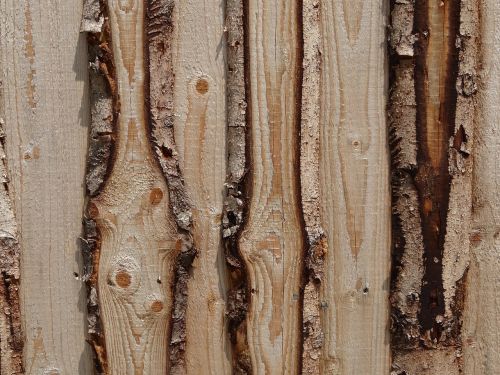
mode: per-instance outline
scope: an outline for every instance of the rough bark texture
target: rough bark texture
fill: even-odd
[[[5,139],[4,126],[4,119],[0,117],[0,237],[0,373],[16,375],[24,374],[23,355],[24,338],[21,323],[19,288],[20,284],[20,251],[18,229],[9,193],[6,163],[6,156],[4,152]],[[3,98],[0,90],[0,103]]]
[[[84,0],[80,31],[87,34],[88,64],[81,73],[86,50],[76,46],[77,23],[65,25],[74,13],[72,1],[43,3],[32,0],[1,0],[0,5],[0,311],[0,374],[91,374],[92,362],[84,346],[83,323],[77,319],[77,292],[84,281],[87,293],[87,339],[94,351],[94,373],[105,375],[289,374],[496,375],[500,372],[499,348],[500,306],[500,234],[499,5],[497,0],[247,0]],[[82,277],[73,256],[79,243],[84,261]],[[76,242],[85,197],[82,239]],[[89,79],[88,95],[80,99],[83,83]],[[75,269],[67,275],[68,256]]]
[[[196,254],[192,233],[192,213],[179,163],[179,157],[175,141],[174,126],[174,71],[172,53],[173,46],[172,41],[174,30],[173,15],[175,0],[149,0],[147,4],[147,21],[146,28],[149,69],[149,111],[152,136],[153,148],[167,182],[171,209],[173,213],[179,234],[178,242],[180,251],[176,261],[175,268],[174,302],[171,321],[170,358],[170,370],[172,374],[182,374],[186,372],[185,353],[186,347],[186,312],[188,300],[187,291],[188,287],[189,271]]]
[[[119,109],[119,100],[116,90],[116,75],[112,51],[110,29],[107,4],[102,0],[86,0],[84,4],[81,31],[87,33],[89,65],[90,107],[91,122],[89,138],[89,147],[87,161],[86,187],[89,195],[94,196],[98,194],[102,188],[110,168],[116,129],[116,121]],[[98,288],[99,265],[101,246],[100,234],[95,221],[92,217],[96,215],[95,206],[89,204],[83,221],[84,229],[84,235],[82,241],[82,248],[84,263],[84,272],[81,279],[86,283],[87,293],[87,313],[89,341],[94,351],[96,372],[100,374],[109,374],[108,368],[105,338],[102,325],[99,302]]]
[[[227,78],[227,155],[228,161],[222,224],[226,261],[229,271],[229,280],[230,288],[228,292],[226,313],[232,347],[232,354],[233,374],[252,374],[252,368],[248,351],[248,342],[246,330],[246,320],[249,300],[248,289],[248,277],[245,264],[242,259],[238,244],[245,213],[245,196],[244,181],[247,167],[246,158],[247,151],[246,142],[247,105],[245,83],[245,66],[244,7],[243,0],[228,0],[226,4]]]
[[[391,321],[393,334],[392,339],[393,348],[405,349],[418,346],[420,334],[418,315],[420,308],[421,282],[423,275],[423,258],[424,248],[418,204],[418,196],[413,178],[417,164],[416,117],[416,106],[414,74],[415,65],[413,44],[417,37],[413,34],[414,14],[414,3],[394,1],[392,5],[390,43],[392,81],[390,90],[389,129],[392,168],[391,175],[393,202],[393,262],[391,303],[393,308]]]
[[[302,333],[303,337],[302,360],[302,374],[319,374],[321,366],[321,355],[324,339],[320,310],[320,293],[323,276],[324,257],[326,253],[325,234],[321,225],[320,208],[319,156],[320,152],[320,117],[321,43],[320,20],[321,6],[319,0],[304,0],[302,4],[303,44],[303,67],[301,117],[301,144],[300,167],[302,208],[307,236],[307,249],[305,255],[305,284],[303,294]]]
[[[474,100],[478,50],[478,2],[470,0],[442,2],[428,1],[393,1],[391,11],[390,51],[391,55],[391,85],[389,117],[392,158],[393,216],[392,329],[393,369],[397,374],[432,374],[439,372],[458,374],[461,370],[461,318],[469,253],[468,241],[472,201],[472,136],[474,129]]]

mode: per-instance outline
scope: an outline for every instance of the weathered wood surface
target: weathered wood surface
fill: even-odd
[[[252,1],[248,2],[247,37],[248,42],[249,122],[249,150],[250,163],[248,216],[240,240],[240,250],[247,267],[248,287],[250,294],[250,304],[247,317],[247,336],[253,374],[299,373],[301,319],[300,314],[300,289],[302,269],[303,239],[300,215],[299,177],[296,170],[299,160],[299,113],[297,107],[299,95],[301,57],[300,52],[299,11],[297,3],[283,0],[275,1]]]
[[[96,222],[99,238],[98,258],[95,263],[98,268],[97,286],[105,346],[106,356],[100,359],[103,370],[112,374],[165,374],[167,370],[170,314],[173,304],[174,263],[180,247],[177,236],[176,222],[169,205],[170,195],[162,170],[153,153],[147,121],[146,93],[156,95],[145,86],[147,70],[145,63],[145,2],[137,0],[126,3],[112,0],[107,3],[107,12],[112,37],[110,43],[115,73],[116,86],[111,93],[119,99],[119,110],[116,121],[113,162],[108,171],[109,175],[97,195],[91,199],[88,208],[88,216]],[[157,97],[151,97],[152,106],[158,106]],[[153,112],[153,122],[159,116],[157,112]]]
[[[175,136],[186,187],[193,209],[193,235],[198,254],[193,264],[192,276],[188,284],[188,303],[186,319],[186,373],[193,374],[231,374],[231,359],[229,338],[225,322],[226,275],[221,238],[221,224],[224,184],[226,176],[226,88],[225,69],[224,10],[219,1],[209,0],[191,0],[176,3],[174,23],[177,30],[174,45],[173,62],[175,73],[174,98],[174,118]]]
[[[500,373],[500,278],[499,274],[500,264],[500,96],[500,23],[500,8],[497,1],[481,1],[480,11],[481,17],[480,37],[481,49],[481,68],[479,75],[475,77],[478,91],[477,99],[476,130],[474,134],[474,148],[473,213],[472,230],[470,234],[471,246],[470,264],[466,284],[466,301],[463,314],[464,318],[462,337],[464,342],[464,375],[491,375]]]
[[[53,374],[394,374],[498,374],[499,370],[499,218],[499,81],[498,4],[492,0],[340,1],[218,0],[86,0],[82,30],[88,32],[88,62],[83,37],[78,35],[81,2],[39,4],[32,0],[0,0],[0,211],[0,368],[2,373]],[[88,339],[97,357],[93,364],[86,339],[82,280],[87,285]],[[386,68],[386,25],[389,15],[390,74]],[[79,240],[86,182],[88,198],[84,216],[85,238]],[[20,305],[18,301],[18,253],[22,253]],[[83,272],[80,266],[79,243],[85,254]]]
[[[85,341],[85,305],[82,287],[79,242],[81,231],[81,216],[84,200],[84,176],[88,126],[87,64],[85,38],[78,33],[82,9],[81,1],[48,2],[1,0],[0,5],[0,51],[1,87],[3,91],[0,116],[4,120],[6,162],[9,180],[8,187],[18,225],[22,254],[21,311],[25,338],[24,347],[24,367],[27,374],[90,374],[93,368],[90,351]]]
[[[388,291],[389,286],[390,240],[389,154],[386,139],[386,66],[384,36],[386,14],[385,1],[332,1],[320,2],[321,73],[319,123],[319,197],[321,211],[314,214],[321,218],[321,227],[325,232],[326,250],[323,280],[321,284],[320,302],[324,344],[321,367],[322,373],[347,374],[387,374],[390,368]]]
[[[419,2],[393,3],[391,18],[392,77],[389,115],[390,123],[390,142],[392,157],[393,216],[394,232],[393,281],[391,286],[393,370],[398,373],[423,374],[445,373],[458,375],[462,368],[460,331],[466,272],[469,260],[469,232],[472,208],[472,188],[474,133],[475,98],[479,49],[478,36],[479,10],[477,1],[463,0],[459,2]]]

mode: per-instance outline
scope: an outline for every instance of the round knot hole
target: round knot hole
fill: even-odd
[[[163,307],[163,303],[161,301],[157,300],[156,300],[152,302],[151,306],[151,310],[156,313],[158,313],[162,311]]]
[[[209,86],[208,82],[206,79],[200,78],[196,83],[196,88],[197,92],[201,94],[205,94],[208,92]]]
[[[163,191],[159,188],[153,188],[150,194],[150,201],[152,205],[156,205],[160,203],[163,198]]]
[[[122,270],[117,273],[115,279],[117,285],[122,288],[126,288],[130,286],[131,282],[131,275],[127,272]]]

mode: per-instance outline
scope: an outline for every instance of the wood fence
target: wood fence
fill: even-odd
[[[84,0],[0,0],[0,374],[136,374],[218,374],[496,375],[500,373],[500,4],[494,0]]]

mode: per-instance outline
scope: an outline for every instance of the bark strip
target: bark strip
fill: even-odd
[[[18,230],[9,192],[6,161],[6,156],[4,152],[4,122],[0,117],[0,237],[0,373],[16,375],[24,374],[23,357],[24,338],[21,323],[19,288],[20,284],[20,248]]]
[[[418,314],[420,308],[421,285],[423,274],[423,260],[424,248],[419,211],[418,195],[414,180],[417,164],[416,115],[415,81],[414,77],[415,57],[413,45],[417,37],[413,34],[414,18],[414,3],[410,1],[405,2],[393,1],[391,5],[391,24],[389,44],[390,52],[391,81],[388,116],[389,128],[389,140],[391,152],[392,214],[392,232],[393,252],[391,294],[392,314],[391,312],[392,350],[397,350],[418,347],[420,336]]]
[[[462,366],[461,321],[469,256],[468,234],[471,223],[472,189],[472,135],[474,128],[474,96],[477,89],[478,24],[479,16],[477,1],[471,0],[439,2],[429,1],[392,1],[391,6],[391,85],[389,115],[392,162],[393,216],[393,265],[391,286],[393,374],[432,374],[436,373],[459,374]]]
[[[90,102],[91,119],[89,143],[87,162],[86,183],[88,195],[92,197],[98,195],[103,188],[111,168],[116,128],[117,114],[119,110],[119,100],[117,92],[116,76],[111,43],[111,32],[107,12],[107,6],[104,0],[85,0],[80,31],[87,33],[89,66]],[[84,267],[84,273],[82,279],[86,283],[87,299],[88,340],[93,349],[95,357],[95,367],[98,374],[109,374],[108,368],[105,338],[101,320],[97,282],[98,278],[101,239],[96,223],[93,219],[95,209],[89,201],[83,221],[83,229],[82,248]]]
[[[228,163],[222,225],[226,262],[228,266],[230,279],[226,314],[228,321],[230,339],[232,344],[233,368],[233,374],[252,374],[252,368],[248,348],[246,322],[249,300],[247,272],[238,247],[239,237],[244,220],[245,212],[245,184],[247,152],[246,144],[247,104],[246,98],[245,75],[246,70],[245,59],[244,5],[242,0],[228,0],[226,4],[227,52],[227,151]]]
[[[194,246],[192,231],[192,214],[179,163],[174,134],[174,71],[172,54],[174,33],[173,12],[175,4],[175,0],[148,0],[146,12],[146,54],[148,75],[147,79],[149,86],[146,90],[147,94],[149,122],[153,151],[156,156],[165,177],[168,187],[171,207],[178,229],[180,250],[175,267],[175,282],[173,292],[174,299],[171,320],[170,357],[170,374],[182,374],[186,373],[185,347],[186,343],[186,315],[189,272],[197,252]]]
[[[303,336],[302,361],[302,374],[319,374],[321,364],[324,335],[322,328],[320,312],[320,293],[323,276],[324,257],[327,249],[325,235],[321,223],[319,167],[320,139],[320,95],[321,57],[321,42],[320,19],[321,6],[319,0],[303,0],[302,5],[303,43],[301,118],[300,174],[301,180],[301,200],[307,238],[305,258],[305,282],[303,296],[302,332]]]

